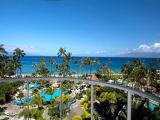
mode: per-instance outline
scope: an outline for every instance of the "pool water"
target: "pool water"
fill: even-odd
[[[39,94],[43,97],[43,101],[48,102],[55,99],[55,98],[60,96],[61,95],[61,91],[59,89],[55,89],[57,90],[52,94],[46,94],[46,91],[44,90]],[[26,98],[21,100],[17,100],[15,103],[18,105],[24,104],[28,102],[31,102],[32,101],[32,97],[28,97],[30,98]]]
[[[150,110],[153,111],[154,111],[154,110],[156,107],[157,106],[153,103],[150,103],[149,106]]]
[[[27,103],[27,102],[31,102],[32,101],[32,97],[27,98],[22,100],[17,100],[16,103],[17,105],[21,105]]]
[[[29,89],[35,88],[39,88],[40,86],[40,84],[36,83],[32,84],[34,83],[29,83],[31,84],[27,85],[27,89],[29,85]]]
[[[59,89],[55,89],[57,90],[52,94],[46,94],[46,91],[42,91],[41,94],[42,97],[43,95],[43,100],[46,102],[48,102],[55,99],[55,98],[60,96],[61,95],[61,91]]]

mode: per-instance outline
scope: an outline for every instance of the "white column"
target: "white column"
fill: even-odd
[[[132,107],[131,109],[132,105],[132,94],[129,90],[128,92],[127,103],[127,120],[131,120],[131,111]]]
[[[94,92],[93,83],[91,81],[91,120],[94,120],[93,111],[93,107],[94,99],[93,101],[94,96]]]
[[[62,79],[60,82],[60,89],[61,93],[60,98],[60,120],[62,120]]]
[[[27,81],[27,96],[29,99],[29,81]],[[29,117],[28,115],[28,120],[30,120],[30,115],[29,106],[29,102],[28,105],[28,111]]]

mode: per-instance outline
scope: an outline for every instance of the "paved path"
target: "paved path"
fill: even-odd
[[[71,105],[71,109],[70,114],[71,118],[73,118],[73,116],[77,115],[81,115],[82,113],[82,108],[80,106],[80,101],[78,100],[75,101],[77,102]]]
[[[18,120],[18,116],[21,110],[22,109],[18,108],[18,106],[11,103],[6,103],[8,104],[0,105],[0,107],[6,107],[7,108],[4,113],[5,113],[6,118],[7,117],[11,120]],[[9,116],[6,115],[7,113],[8,115]]]
[[[46,108],[44,108],[43,118],[46,120],[50,120],[50,118],[48,114],[48,109]]]

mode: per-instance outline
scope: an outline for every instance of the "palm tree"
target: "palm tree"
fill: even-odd
[[[96,71],[98,67],[98,66],[100,63],[99,59],[97,58],[96,57],[93,61],[93,66],[96,65]]]
[[[76,66],[80,63],[79,62],[78,60],[75,60],[74,63]],[[78,68],[77,70],[77,74],[79,74]]]
[[[69,53],[65,54],[67,62],[68,61],[70,61],[72,57],[72,53],[68,52]]]
[[[66,49],[64,48],[60,48],[58,54],[59,57],[63,55],[65,55],[66,51]]]
[[[65,48],[60,48],[58,54],[58,56],[61,61],[60,61],[58,65],[57,63],[57,68],[59,72],[59,75],[62,75],[63,77],[67,75],[69,72],[70,67],[69,64],[72,58],[72,54],[70,53],[66,53],[66,52]]]
[[[57,64],[54,58],[53,57],[49,57],[48,59],[50,63],[51,75],[53,73],[55,77],[55,69]],[[53,67],[53,66],[54,66],[55,67]],[[54,68],[54,71],[53,69]]]
[[[82,75],[84,74],[84,65],[81,63],[79,67],[80,70]]]
[[[133,79],[138,88],[141,87],[142,90],[142,86],[146,83],[144,83],[146,78],[147,72],[147,70],[145,66],[140,59],[137,59],[133,62],[134,66],[132,70],[131,75],[131,76]]]
[[[109,64],[104,64],[102,67],[102,72],[105,76],[106,73],[109,78],[110,76],[110,72],[109,74],[110,71],[108,65]]]
[[[0,44],[0,56],[8,54],[7,53],[7,51],[5,49],[3,44]]]
[[[0,75],[2,78],[5,77],[6,73],[6,70],[9,60],[8,56],[4,55],[0,56]]]
[[[31,118],[31,111],[25,108],[22,112],[21,111],[18,117],[24,117],[25,120],[29,119],[28,120]]]
[[[19,74],[18,73],[18,69],[16,68],[19,68],[20,64],[21,63],[16,60],[14,58],[12,61],[12,65],[14,72],[15,75]]]
[[[7,53],[5,49],[3,44],[1,44],[0,47],[0,76],[3,77],[5,76],[8,68],[9,67],[11,66],[8,66],[10,62],[9,57],[8,58]],[[10,70],[12,69],[10,68],[9,68]]]
[[[53,99],[52,101],[53,94],[54,94],[56,89],[52,87],[49,87],[46,92],[46,94],[51,95],[51,104],[53,104]]]
[[[8,76],[15,74],[16,74],[16,70],[19,69],[21,70],[22,65],[20,61],[20,58],[24,56],[24,54],[23,50],[17,49],[16,50],[15,52],[14,50],[13,59],[11,59],[11,58],[7,56],[7,52],[3,46],[5,45],[1,44],[0,47],[0,76],[3,77],[7,75]],[[19,53],[19,52],[17,51],[21,51],[22,53],[21,57]]]
[[[121,71],[123,73],[123,77],[128,83],[132,81],[130,80],[132,80],[130,75],[133,69],[133,63],[132,62],[128,62],[124,64],[123,65]]]
[[[52,87],[49,87],[46,92],[46,94],[53,94],[54,93],[56,89]]]
[[[60,64],[57,64],[57,69],[59,73],[59,75],[63,75],[61,76],[63,77],[68,75],[70,71],[69,72],[70,68],[70,65],[69,64],[71,60],[72,56],[72,54],[70,53],[66,53],[66,49],[64,48],[60,48],[58,54],[57,54],[59,58],[59,60],[62,60],[58,63]],[[60,117],[62,117],[62,92],[60,98]],[[62,89],[62,81],[60,81],[60,88],[61,92],[64,91]]]
[[[14,75],[14,70],[13,66],[12,61],[13,60],[9,59],[9,56],[6,61],[6,66],[4,66],[5,68],[5,74],[8,76]]]
[[[84,57],[82,60],[82,62],[87,70],[87,57]],[[86,73],[87,75],[87,72]]]
[[[26,54],[23,49],[22,51],[20,48],[16,48],[13,53],[13,54],[18,60],[18,61],[22,60],[20,59],[23,58]]]
[[[32,62],[32,66],[34,69],[34,73],[32,73],[32,75],[34,78],[37,74],[38,68],[38,63],[36,62]]]
[[[94,69],[95,67],[97,71],[98,66],[100,63],[98,58],[93,58],[95,59],[91,59],[91,66],[90,64],[91,68],[90,68],[91,70],[93,66]],[[91,75],[91,72],[90,73]]]
[[[53,57],[50,56],[48,59],[50,63],[50,64],[51,76],[53,72],[52,70],[53,62]]]
[[[23,58],[26,54],[24,51],[19,48],[16,48],[13,53],[13,60],[15,60],[15,61],[20,63],[18,64],[20,65],[16,66],[16,70],[18,68],[20,71],[20,76],[22,72],[22,69],[21,58]]]
[[[42,95],[41,97],[40,93],[37,93],[32,99],[32,103],[37,105],[37,106],[39,110],[42,105],[43,101]]]
[[[36,62],[32,62],[32,66],[35,70],[36,72],[38,64]]]
[[[124,78],[128,80],[127,81],[131,82],[132,83],[132,87],[136,87],[139,88],[139,86],[142,90],[142,86],[145,84],[145,80],[147,77],[147,70],[145,66],[140,59],[137,59],[132,62],[129,62],[123,65],[122,70],[123,75],[124,73]],[[135,85],[136,86],[133,86],[133,82]]]
[[[158,88],[157,87],[158,74],[157,69],[158,71],[158,61],[157,60],[154,60],[150,61],[149,66],[147,67],[149,67],[148,71],[148,75],[147,86],[147,91],[148,89],[149,84],[152,90],[152,87]]]
[[[56,73],[56,69],[57,63],[55,59],[54,58],[52,63],[54,67],[53,66],[53,71],[54,77]]]
[[[108,72],[108,77],[111,78],[111,68],[110,70],[109,66],[111,63],[110,59],[109,58],[106,62],[106,66],[108,67],[107,74]]]
[[[43,77],[49,76],[50,74],[50,72],[47,67],[46,63],[46,59],[44,58],[43,57],[38,65],[38,68],[36,72],[37,73]]]
[[[89,71],[90,76],[91,74],[91,72],[93,60],[89,57],[84,57],[83,59],[83,63]]]

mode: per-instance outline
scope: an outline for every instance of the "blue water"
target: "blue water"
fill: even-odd
[[[110,57],[98,57],[99,60],[101,64],[99,65],[94,65],[92,68],[92,72],[96,72],[94,71],[101,66],[103,64],[107,62],[109,63],[109,67],[115,72],[119,72],[123,64],[129,61],[132,61],[136,59],[134,58],[126,58]],[[23,67],[22,69],[22,73],[25,74],[30,74],[34,72],[35,70],[36,69],[32,67],[32,63],[35,62],[40,62],[40,59],[43,57],[41,56],[25,56],[22,60]],[[70,68],[72,71],[76,71],[76,73],[80,73],[83,72],[79,70],[79,65],[74,64],[75,59],[76,60],[80,61],[83,58],[81,57],[73,57],[73,58],[70,64]],[[152,58],[141,58],[144,63],[147,64],[152,60],[154,59]],[[47,66],[50,70],[50,64],[51,63],[47,62]],[[57,56],[56,58],[55,56],[55,60],[58,62],[60,61]],[[86,70],[83,70],[84,73],[89,70],[84,69]],[[48,57],[44,57],[47,59],[48,61]]]
[[[46,92],[44,91],[41,92],[41,97],[42,95],[43,99],[45,102],[53,100],[57,97],[59,97],[61,95],[61,91],[59,89],[55,89],[57,90],[52,94],[46,94]]]
[[[40,86],[40,84],[36,83],[33,84],[31,83],[28,85],[29,89],[34,88],[39,88]],[[27,86],[26,85],[26,87],[27,87]]]
[[[43,91],[39,94],[43,97],[43,101],[48,102],[55,99],[55,98],[60,96],[61,95],[61,91],[59,89],[55,89],[57,90],[52,94],[46,94],[46,91]],[[32,101],[32,97],[28,97],[30,98],[26,98],[21,100],[17,100],[16,103],[18,105],[24,104],[28,102],[31,102]]]
[[[153,111],[154,111],[154,110],[156,107],[157,106],[153,103],[150,103],[149,106],[150,110]]]
[[[22,100],[17,100],[16,103],[18,105],[24,104],[28,102],[31,102],[32,101],[32,97],[28,97],[30,98],[26,98]]]

